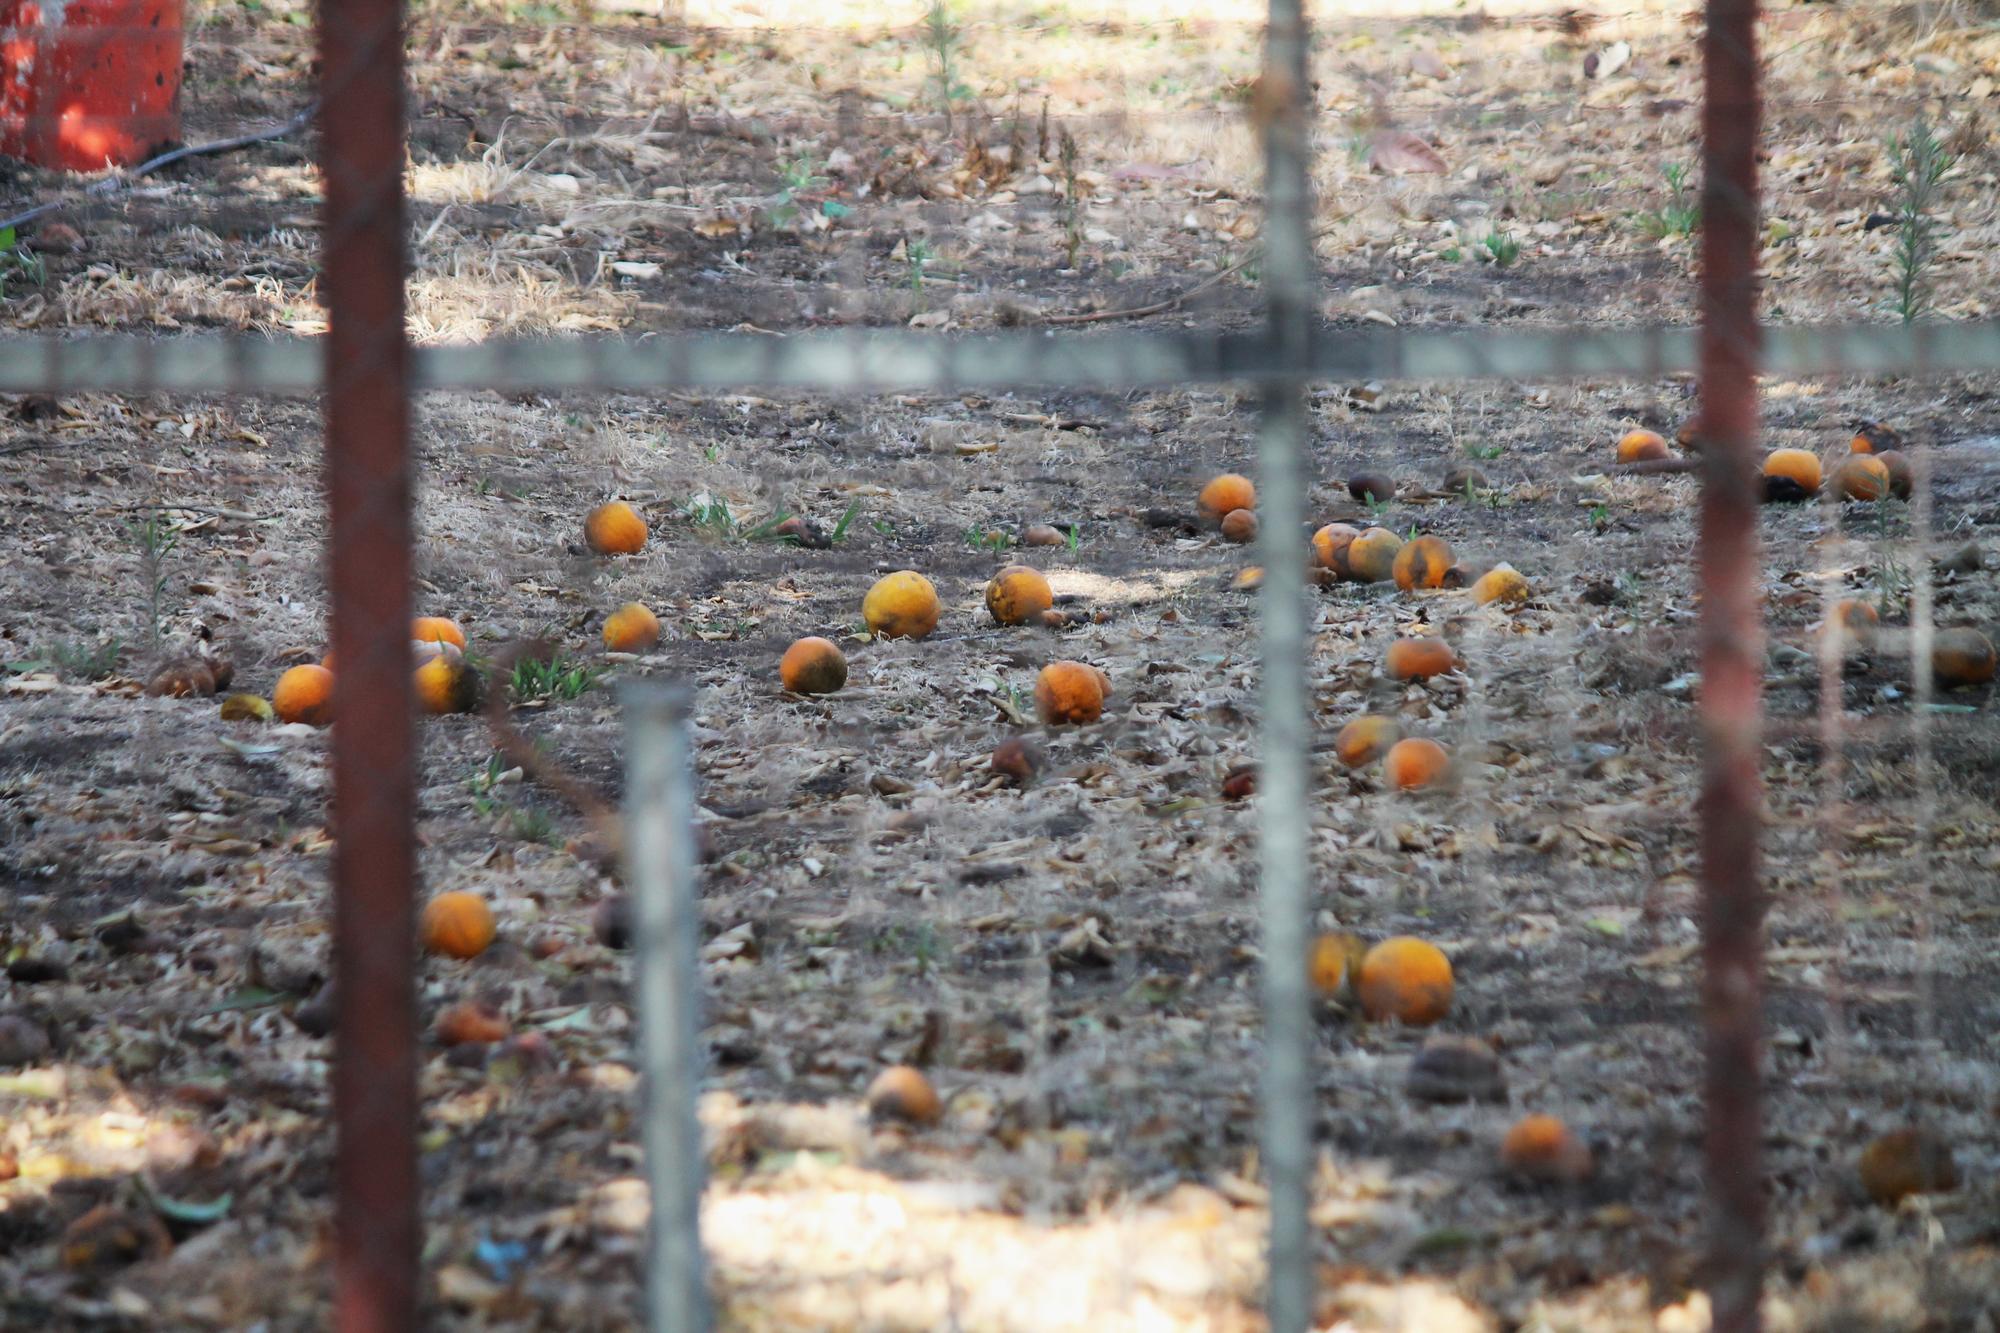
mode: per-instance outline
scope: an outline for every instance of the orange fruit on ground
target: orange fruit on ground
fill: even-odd
[[[1421,536],[1403,545],[1392,562],[1392,574],[1399,588],[1405,591],[1443,587],[1446,575],[1454,563],[1454,557],[1448,544],[1434,536]]]
[[[511,1034],[511,1028],[506,1019],[492,1006],[477,1002],[463,1002],[448,1007],[439,1013],[433,1029],[438,1044],[445,1047],[492,1044],[506,1040]]]
[[[780,665],[781,682],[786,690],[801,694],[826,694],[838,691],[846,682],[848,671],[846,659],[838,646],[823,637],[809,636],[795,641],[783,655]]]
[[[942,1103],[930,1081],[921,1071],[905,1064],[886,1068],[873,1080],[865,1096],[870,1116],[876,1119],[895,1119],[916,1125],[934,1124],[942,1115]]]
[[[632,506],[622,501],[612,501],[592,509],[585,519],[585,538],[591,550],[602,555],[634,555],[644,547],[648,534],[647,524]]]
[[[1913,469],[1906,455],[1898,450],[1886,450],[1873,456],[1888,469],[1891,494],[1899,499],[1907,500],[1911,497],[1914,487],[1914,476]]]
[[[1850,635],[1866,636],[1879,626],[1879,615],[1875,607],[1864,601],[1856,599],[1843,599],[1836,603],[1828,617],[1830,623],[1837,626]]]
[[[1095,668],[1080,662],[1064,660],[1051,663],[1043,668],[1036,679],[1035,698],[1038,712],[1044,723],[1055,724],[1096,722],[1100,716],[1107,691],[1105,674]]]
[[[462,629],[453,620],[443,617],[419,617],[413,620],[410,636],[413,642],[449,643],[461,651],[467,648],[467,639]]]
[[[477,707],[479,694],[479,678],[472,669],[448,656],[441,655],[415,668],[414,687],[420,705],[429,713],[439,715],[468,712]]]
[[[482,953],[493,941],[496,931],[495,919],[486,901],[477,894],[467,891],[451,891],[435,896],[427,902],[421,914],[420,923],[423,946],[428,952],[458,959],[470,959]]]
[[[1872,455],[1876,453],[1875,444],[1864,435],[1858,434],[1851,439],[1849,448],[1851,454],[1862,455]]]
[[[1218,522],[1231,512],[1239,509],[1255,510],[1255,487],[1249,479],[1238,474],[1226,473],[1214,478],[1203,487],[1197,500],[1203,513],[1212,521]]]
[[[1316,567],[1324,569],[1337,569],[1339,556],[1353,540],[1360,535],[1360,530],[1342,522],[1324,526],[1315,532],[1311,539],[1311,549],[1313,562]]]
[[[1617,443],[1617,461],[1622,464],[1668,458],[1669,454],[1668,444],[1664,437],[1649,429],[1635,429],[1626,433]]]
[[[1543,1114],[1531,1114],[1518,1121],[1504,1137],[1500,1151],[1503,1166],[1512,1173],[1530,1179],[1547,1182],[1574,1183],[1589,1178],[1594,1166],[1589,1148],[1558,1118]]]
[[[630,653],[640,652],[655,646],[661,637],[661,625],[654,613],[641,604],[635,602],[625,604],[606,618],[602,631],[603,642],[608,651]]]
[[[1400,726],[1394,718],[1378,715],[1364,715],[1347,723],[1335,737],[1335,753],[1338,760],[1347,768],[1359,768],[1382,756],[1400,738]]]
[[[1975,629],[1962,627],[1938,631],[1933,639],[1931,656],[1933,674],[1938,683],[1948,688],[1986,683],[1994,678],[1996,665],[1995,647],[1986,635]]]
[[[1393,577],[1395,560],[1403,544],[1394,533],[1378,526],[1364,531],[1350,541],[1338,554],[1335,568],[1343,577],[1360,582],[1383,582]]]
[[[1816,493],[1822,481],[1821,463],[1817,456],[1805,450],[1786,448],[1773,451],[1763,464],[1763,475],[1771,477],[1782,477],[1795,483],[1809,494]]]
[[[1416,937],[1403,936],[1387,939],[1370,948],[1362,959],[1357,987],[1364,1012],[1374,1021],[1395,1021],[1414,1026],[1427,1026],[1443,1018],[1451,1006],[1454,984],[1449,959],[1435,946]]]
[[[1888,468],[1879,458],[1865,454],[1855,454],[1840,463],[1831,475],[1834,492],[1840,499],[1855,501],[1876,501],[1888,496],[1891,489],[1891,476]]]
[[[934,587],[926,577],[913,571],[903,570],[884,576],[873,585],[865,596],[862,609],[864,619],[871,633],[884,638],[923,638],[935,629],[940,615],[940,604]]]
[[[1367,951],[1366,943],[1352,933],[1338,932],[1315,937],[1308,959],[1309,980],[1314,990],[1324,996],[1338,996],[1353,989]]]
[[[1390,783],[1399,790],[1414,790],[1432,784],[1448,772],[1450,764],[1448,752],[1438,743],[1427,738],[1405,738],[1390,747],[1384,758],[1385,772]]]
[[[1226,540],[1237,543],[1247,543],[1255,540],[1258,532],[1258,521],[1254,512],[1248,509],[1237,509],[1229,512],[1221,521],[1221,533]]]
[[[985,593],[985,604],[996,622],[1003,625],[1019,626],[1037,618],[1053,606],[1053,592],[1047,579],[1039,570],[1023,565],[1009,565],[998,571],[988,583]]]
[[[1450,671],[1457,665],[1455,655],[1449,645],[1437,637],[1401,637],[1391,645],[1385,659],[1385,667],[1391,677],[1398,680],[1421,680]]]
[[[327,726],[333,719],[333,673],[324,666],[307,664],[290,668],[280,676],[273,691],[272,706],[278,717],[286,723],[298,722],[316,726]]]
[[[1524,577],[1510,565],[1500,564],[1483,574],[1472,584],[1471,593],[1474,602],[1479,605],[1486,605],[1496,601],[1509,602],[1526,600],[1529,595],[1529,587]]]

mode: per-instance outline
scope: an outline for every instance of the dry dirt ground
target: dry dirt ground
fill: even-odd
[[[713,1181],[703,1215],[723,1325],[759,1329],[1254,1329],[1260,1280],[1254,812],[1221,798],[1225,772],[1254,758],[1256,619],[1243,550],[1173,521],[1210,473],[1253,465],[1254,398],[1223,386],[1093,395],[425,397],[418,410],[419,603],[465,624],[478,651],[537,634],[608,676],[516,712],[544,752],[613,798],[623,762],[615,680],[678,673],[697,684]],[[1357,1330],[1700,1329],[1693,481],[1611,475],[1611,441],[1633,423],[1673,432],[1693,406],[1679,381],[1324,385],[1313,396],[1313,516],[1364,519],[1342,482],[1365,465],[1420,491],[1472,462],[1491,494],[1388,504],[1379,521],[1524,570],[1534,596],[1514,609],[1350,584],[1315,591],[1310,673],[1317,739],[1370,708],[1453,747],[1449,788],[1405,798],[1319,754],[1311,844],[1323,927],[1436,940],[1459,977],[1447,1030],[1491,1040],[1506,1066],[1506,1103],[1430,1107],[1403,1091],[1422,1034],[1321,1014],[1314,1207],[1325,1327]],[[155,659],[211,642],[253,692],[326,646],[318,415],[307,401],[84,398],[12,400],[0,433],[0,955],[0,1325],[53,1328],[314,1328],[327,1318],[328,1046],[298,1024],[327,970],[326,734],[220,719],[215,701],[139,698]],[[972,330],[1187,301],[1070,328],[1245,328],[1255,317],[1256,159],[1239,107],[1259,54],[1247,14],[1208,6],[1084,7],[968,5],[944,53],[914,6],[704,7],[681,23],[544,5],[420,5],[413,28],[411,329],[425,343],[514,334],[872,325]],[[1931,505],[1767,507],[1759,576],[1768,617],[1772,1327],[1991,1330],[2000,1307],[1994,728],[1984,688],[1915,711],[1902,630],[1927,587],[1941,625],[2000,625],[1992,572],[1930,561],[1993,536],[2000,467],[1992,378],[1769,382],[1767,442],[1838,455],[1860,418],[1894,422],[1938,478]],[[1676,8],[1383,8],[1326,17],[1317,62],[1322,313],[1336,327],[1545,326],[1690,318],[1691,242],[1672,225],[1667,168],[1691,162],[1697,65],[1690,16]],[[630,1328],[641,1227],[628,969],[591,929],[607,880],[576,811],[498,757],[479,719],[436,718],[422,726],[420,833],[425,889],[471,888],[494,904],[501,940],[478,961],[423,963],[423,1013],[482,996],[538,1041],[471,1055],[426,1048],[422,1076],[430,1318],[441,1327]],[[1938,204],[1937,316],[1990,314],[2000,40],[1983,8],[1778,5],[1769,20],[1768,315],[1889,320],[1888,137],[1927,115],[1960,158]],[[0,310],[14,330],[318,332],[316,179],[306,141],[195,162],[29,233]],[[196,5],[187,100],[191,140],[281,119],[310,96],[310,29],[298,0]],[[1949,1138],[1963,1185],[1886,1210],[1857,1192],[1853,1164],[1871,1134],[1916,1121]],[[1529,1187],[1498,1174],[1497,1139],[1526,1110],[1566,1116],[1600,1164],[1587,1185]],[[1017,719],[1040,664],[1064,656],[1102,665],[1116,689],[1103,722],[1053,733]],[[924,642],[868,643],[859,599],[877,573],[907,566],[937,581],[945,622]],[[1000,632],[978,609],[985,577],[1014,558],[1044,567],[1078,624]],[[870,1077],[890,1061],[924,1064],[949,1102],[934,1129],[870,1128],[856,1108]],[[1822,694],[1814,626],[1837,596],[1878,603],[1889,631]],[[778,654],[801,633],[839,637],[854,668],[846,691],[813,701],[780,693]],[[614,494],[640,506],[655,535],[641,556],[603,561],[582,551],[580,516]],[[1383,678],[1385,645],[1419,623],[1454,639],[1465,668],[1418,688]],[[598,626],[627,599],[659,611],[666,642],[639,659],[606,659]],[[1018,791],[987,770],[996,742],[1026,731],[1047,748],[1041,780]],[[777,513],[806,513],[842,540],[815,550],[748,536]],[[1075,533],[1063,547],[1000,549],[1038,521]],[[7,200],[50,198],[64,183],[16,171]]]

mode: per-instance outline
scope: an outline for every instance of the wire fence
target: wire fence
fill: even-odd
[[[975,813],[917,799],[963,782],[993,723],[963,718],[973,743],[932,736],[930,756],[881,756],[879,729],[920,726],[925,665],[912,649],[877,643],[868,721],[799,704],[791,722],[848,757],[790,748],[767,702],[732,697],[705,713],[688,687],[628,689],[623,783],[607,761],[596,776],[625,792],[623,879],[636,904],[638,1058],[652,1238],[643,1250],[650,1325],[695,1330],[710,1320],[700,1238],[704,1153],[695,1108],[710,1057],[697,1014],[714,981],[708,944],[754,910],[766,948],[807,969],[823,936],[847,930],[948,956],[929,1003],[1000,1071],[1029,1073],[1016,1128],[1045,1151],[1049,1180],[1012,1181],[1030,1212],[1062,1213],[1095,1184],[1064,1159],[1053,1069],[1094,1059],[1104,1099],[1138,1098],[1184,1071],[1156,1052],[1141,1066],[1078,1017],[1088,998],[1128,1019],[1154,989],[1255,970],[1254,1051],[1184,1032],[1179,1058],[1225,1070],[1210,1104],[1239,1099],[1252,1063],[1260,1076],[1256,1148],[1217,1133],[1245,1162],[1244,1192],[1268,1207],[1263,1297],[1275,1333],[1302,1333],[1321,1319],[1328,1145],[1351,1149],[1324,1106],[1373,1097],[1348,1068],[1323,1069],[1306,943],[1327,920],[1365,911],[1363,894],[1329,899],[1318,741],[1331,718],[1383,702],[1490,762],[1471,764],[1426,824],[1397,792],[1354,788],[1356,875],[1397,876],[1391,853],[1451,843],[1459,878],[1414,893],[1470,942],[1460,961],[1498,961],[1496,883],[1554,904],[1604,873],[1635,886],[1634,935],[1671,952],[1671,919],[1700,921],[1708,1246],[1699,1270],[1718,1331],[1757,1329],[1766,1268],[1765,1084],[1765,748],[1813,736],[1826,803],[1773,815],[1783,837],[1823,820],[1824,927],[1838,931],[1840,795],[1872,746],[1901,747],[1897,719],[1877,733],[1845,712],[1841,640],[1816,637],[1818,705],[1763,705],[1768,669],[1758,533],[1758,377],[1929,376],[2000,370],[2000,323],[1759,325],[1759,101],[1755,0],[1708,0],[1703,53],[1700,327],[1519,327],[1457,332],[1327,325],[1316,286],[1311,43],[1297,0],[1272,0],[1262,65],[1245,100],[1265,155],[1256,326],[1141,332],[1036,328],[976,334],[819,328],[411,343],[406,160],[404,7],[395,0],[353,0],[324,12],[319,37],[324,336],[0,336],[0,393],[320,395],[324,404],[331,644],[341,663],[341,723],[333,730],[338,1326],[354,1330],[416,1327],[425,1248],[420,1206],[416,816],[427,773],[407,660],[418,530],[412,499],[425,393],[573,394],[643,400],[562,463],[620,473],[609,432],[655,430],[668,412],[724,438],[711,395],[773,393],[741,408],[784,436],[776,491],[827,490],[811,451],[828,418],[870,433],[868,395],[1064,394],[1080,416],[1148,387],[1208,391],[1218,427],[1245,437],[1222,388],[1255,388],[1260,579],[1254,744],[1243,724],[1204,759],[1255,758],[1255,900],[1188,870],[1191,921],[1171,934],[1108,945],[1110,890],[1073,863],[1057,875]],[[1321,455],[1323,386],[1441,386],[1568,382],[1649,381],[1698,376],[1700,523],[1694,554],[1632,537],[1626,562],[1699,566],[1698,658],[1688,654],[1687,621],[1595,637],[1562,631],[1544,607],[1511,616],[1427,611],[1469,665],[1448,702],[1319,665],[1326,641],[1408,629],[1410,618],[1379,600],[1324,614],[1299,553]],[[1494,828],[1522,816],[1504,791],[1511,768],[1571,726],[1579,735],[1559,759],[1574,776],[1614,768],[1631,729],[1700,761],[1698,903],[1675,887],[1671,802],[1626,783],[1620,833],[1582,833],[1585,861],[1528,887]],[[754,790],[873,794],[875,806],[833,817],[847,862],[745,906],[708,904],[695,866],[697,789],[738,778]],[[1927,886],[1937,819],[1929,662],[1935,630],[1928,445],[1917,442],[1907,631],[1885,629],[1874,650],[1909,663],[1915,801],[1911,877]],[[1638,703],[1622,721],[1583,685],[1668,662],[1690,668],[1675,697],[1698,693],[1699,729]],[[1104,747],[1144,754],[1183,717],[1143,678]],[[478,535],[480,578],[545,586],[569,561],[534,562],[499,523]],[[1888,544],[1830,503],[1810,559],[1847,571]],[[996,679],[979,697],[1023,723],[1003,684],[1015,650],[967,635],[954,668]],[[916,477],[969,439],[935,410],[892,466]],[[1456,519],[1461,547],[1505,551],[1515,539],[1505,510],[1471,505]],[[912,1004],[892,985],[835,975],[818,994],[851,1010]],[[800,1087],[821,1091],[853,1081],[849,1064],[799,1048],[786,1057]],[[933,852],[915,908],[886,890],[911,839]],[[1150,1163],[1176,1160],[1137,1113],[1115,1121],[1115,1145]],[[1057,845],[1078,841],[1082,807],[1023,801]],[[704,560],[688,623],[731,579],[732,549]],[[713,732],[733,724],[752,739],[739,773],[717,773]],[[707,1005],[732,1033],[765,1023],[766,996]],[[1465,1003],[1494,1028],[1540,1021],[1540,1011],[1490,998]],[[896,1049],[932,1049],[934,1017],[890,1015]],[[781,835],[747,807],[743,877],[769,872],[756,847]],[[1045,762],[1091,782],[1089,751],[1058,732]],[[1030,953],[981,942],[1009,914],[1036,924]],[[1070,431],[1056,413],[1032,412],[1033,448],[1056,454]],[[1811,614],[1835,621],[1845,585],[1833,577],[1809,592]],[[474,206],[423,200],[419,225],[446,229]],[[680,476],[624,478],[663,510]],[[1649,1185],[1663,1208],[1689,1205],[1665,1167]],[[1802,601],[1776,615],[1778,647],[1799,637]],[[1168,651],[1199,655],[1198,639],[1154,626]],[[1135,568],[1107,571],[1095,586],[1145,581]],[[726,204],[664,201],[724,221]],[[1436,408],[1453,440],[1467,428],[1447,403]],[[703,684],[702,634],[684,674]],[[978,1018],[973,993],[998,997],[996,1015]],[[1237,685],[1237,661],[1202,664]],[[591,593],[628,587],[598,571]],[[857,576],[873,557],[836,555]],[[1929,958],[1904,969],[1929,985]]]

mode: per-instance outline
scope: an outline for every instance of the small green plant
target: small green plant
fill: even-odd
[[[1904,613],[1914,586],[1910,573],[1892,554],[1899,546],[1891,538],[1889,504],[1876,504],[1875,509],[1875,549],[1871,572],[1876,591],[1877,611],[1882,618],[1899,617]]]
[[[41,258],[26,247],[12,227],[0,228],[0,299],[4,299],[9,283],[17,279],[37,287],[44,286],[46,279],[46,268]]]
[[[1498,444],[1481,444],[1467,443],[1463,447],[1467,456],[1476,460],[1487,461],[1500,457],[1504,450],[1504,445]]]
[[[1477,243],[1479,251],[1483,253],[1489,262],[1500,268],[1511,267],[1521,255],[1521,243],[1509,232],[1490,232]]]
[[[740,525],[725,501],[704,492],[688,500],[683,507],[683,514],[691,524],[718,539],[727,539],[739,536],[741,532]]]
[[[1593,530],[1601,533],[1606,529],[1609,523],[1609,511],[1607,506],[1603,504],[1595,504],[1588,512],[1588,521]]]
[[[524,658],[515,664],[508,683],[513,696],[518,701],[547,700],[572,701],[592,689],[607,670],[604,666],[578,662],[559,652],[547,659]]]
[[[1381,499],[1371,492],[1361,495],[1361,502],[1371,518],[1378,518],[1392,508],[1394,503],[1393,499]]]
[[[1003,552],[1013,545],[1013,539],[1005,532],[973,525],[966,529],[964,538],[969,546],[976,550],[995,553]]]
[[[538,808],[514,806],[508,808],[506,814],[506,832],[518,841],[553,845],[556,841],[553,822],[549,814]]]
[[[774,227],[788,227],[800,214],[800,197],[824,186],[828,182],[820,173],[818,160],[812,154],[803,154],[780,167],[782,186],[767,210],[767,218]]]
[[[958,104],[971,98],[973,91],[960,80],[959,67],[962,32],[948,0],[931,0],[924,19],[923,36],[931,67],[929,86],[945,119],[947,133],[952,132],[955,110]]]
[[[484,769],[475,772],[466,784],[471,795],[473,808],[482,818],[491,816],[503,804],[492,795],[506,770],[500,754],[490,754]]]
[[[852,501],[836,524],[829,536],[829,542],[834,545],[842,543],[846,538],[853,521],[859,512],[861,502],[857,499]]]
[[[179,543],[181,532],[156,513],[141,520],[127,521],[127,531],[139,554],[141,577],[144,583],[150,648],[158,651],[161,634],[161,606],[168,581],[166,570],[168,558]]]
[[[1455,264],[1461,262],[1463,258],[1462,248],[1458,244],[1453,244],[1440,252],[1440,257],[1446,262]]]
[[[63,641],[45,654],[27,659],[8,661],[3,664],[6,671],[13,674],[26,674],[42,671],[55,671],[59,676],[86,682],[102,679],[115,673],[123,655],[123,642],[115,638],[92,642]]]
[[[1689,187],[1689,170],[1685,163],[1669,163],[1661,169],[1668,190],[1667,199],[1659,210],[1639,213],[1636,220],[1642,231],[1655,238],[1684,237],[1691,235],[1700,225],[1701,211],[1699,198]]]
[[[1890,260],[1895,291],[1890,305],[1907,325],[1929,313],[1934,305],[1930,273],[1937,256],[1936,221],[1932,216],[1945,179],[1958,158],[1936,137],[1927,120],[1920,116],[1907,136],[1892,135],[1888,142],[1891,177],[1896,193],[1894,213],[1897,236]]]
[[[927,241],[920,239],[911,239],[905,243],[905,258],[908,282],[915,312],[920,313],[925,309],[924,283],[925,269],[933,256],[933,252]]]
[[[1080,547],[1081,542],[1079,525],[1071,524],[1066,531],[1065,547],[1069,553],[1074,554]]]
[[[1077,259],[1083,239],[1083,208],[1078,181],[1079,150],[1071,133],[1065,126],[1059,134],[1058,159],[1064,182],[1062,212],[1064,227],[1065,268],[1073,270],[1077,267]]]

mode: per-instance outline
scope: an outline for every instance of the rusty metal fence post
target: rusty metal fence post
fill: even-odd
[[[323,0],[318,15],[323,94],[321,157],[325,181],[323,291],[330,325],[325,345],[325,481],[331,517],[331,620],[341,674],[332,739],[334,780],[334,929],[338,1017],[334,1094],[336,1132],[335,1323],[345,1333],[388,1333],[415,1327],[422,1243],[418,1198],[416,1131],[413,698],[408,648],[412,536],[409,450],[410,389],[404,324],[403,55],[401,0]]]
[[[1761,1084],[1763,891],[1760,877],[1762,641],[1757,532],[1758,205],[1756,161],[1760,124],[1755,0],[1708,0],[1703,47],[1705,91],[1702,114],[1704,172],[1700,256],[1700,415],[1705,461],[1698,541],[1701,632],[1701,710],[1704,768],[1700,815],[1707,1073],[1708,1285],[1716,1333],[1752,1333],[1759,1325],[1765,1208],[1761,1145]]]
[[[1308,39],[1300,0],[1271,0],[1263,74],[1253,108],[1266,148],[1266,209],[1263,227],[1263,284],[1270,364],[1279,374],[1265,387],[1259,451],[1260,556],[1264,570],[1261,604],[1261,730],[1259,742],[1259,827],[1264,1003],[1263,1153],[1270,1198],[1267,1307],[1272,1333],[1306,1333],[1313,1310],[1313,1269],[1308,1214],[1315,1104],[1306,942],[1309,931],[1309,712],[1305,677],[1306,617],[1302,540],[1304,514],[1302,466],[1310,431],[1306,392],[1310,361],[1313,277],[1308,118]]]

